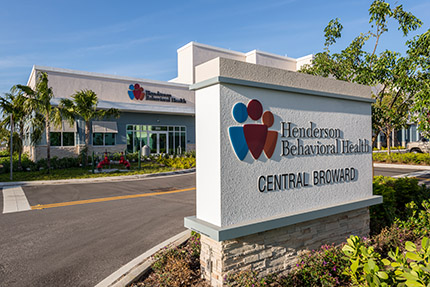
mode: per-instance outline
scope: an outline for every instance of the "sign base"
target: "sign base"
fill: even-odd
[[[211,286],[224,286],[224,278],[230,272],[236,272],[244,270],[253,270],[259,272],[259,277],[274,273],[287,273],[296,264],[297,256],[301,251],[317,249],[324,244],[339,244],[343,242],[351,235],[368,236],[370,219],[368,207],[362,208],[304,222],[224,241],[217,241],[203,234],[201,238],[201,251],[200,260],[203,277],[210,282]]]

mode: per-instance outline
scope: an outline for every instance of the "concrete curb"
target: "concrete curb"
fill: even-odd
[[[120,176],[105,177],[91,178],[73,179],[55,180],[33,181],[26,181],[4,182],[0,182],[0,187],[9,186],[34,186],[41,185],[72,184],[93,183],[108,182],[127,181],[131,181],[146,178],[157,177],[182,174],[195,172],[197,170],[195,168],[183,170],[169,172],[148,174],[144,174]]]
[[[96,287],[124,287],[133,282],[137,278],[147,272],[154,261],[152,257],[155,253],[164,247],[168,245],[178,246],[182,244],[189,238],[191,234],[191,230],[186,230],[176,235],[152,248],[134,259],[113,273],[95,286]]]
[[[373,163],[374,168],[375,167],[386,168],[394,168],[403,169],[420,170],[430,170],[430,166],[416,165],[412,165],[394,164],[377,163]]]

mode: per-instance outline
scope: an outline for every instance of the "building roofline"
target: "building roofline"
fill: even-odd
[[[168,86],[188,89],[189,85],[185,84],[175,83],[164,81],[152,80],[139,78],[119,76],[104,74],[100,73],[80,71],[68,69],[42,66],[34,65],[28,82],[29,83],[35,71],[42,71],[74,75],[105,79],[114,80],[126,81],[135,82],[144,82],[150,84],[154,84]]]
[[[215,51],[219,51],[221,52],[233,54],[241,56],[245,56],[245,53],[240,52],[223,48],[221,48],[192,41],[183,46],[176,50],[179,52],[191,46],[195,46],[208,49]]]
[[[312,58],[313,59],[314,58],[314,54],[308,54],[310,55],[303,56],[299,58],[295,59],[298,61],[300,61],[308,58]]]
[[[245,54],[247,56],[248,56],[254,53],[256,54],[260,54],[266,56],[278,59],[287,60],[296,62],[297,60],[297,59],[285,56],[280,55],[267,52],[255,49]]]

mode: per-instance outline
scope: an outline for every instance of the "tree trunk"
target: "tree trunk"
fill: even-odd
[[[21,147],[19,151],[18,168],[20,170],[22,170],[22,157],[24,141],[24,122],[21,120],[19,123],[20,131],[19,135],[21,140]]]
[[[86,152],[85,159],[85,165],[88,165],[88,153],[89,149],[90,133],[90,122],[89,120],[85,122],[85,148]]]
[[[372,138],[372,150],[374,145],[374,144],[377,139],[380,132],[378,130]]]
[[[50,124],[49,115],[46,115],[45,123],[46,125],[46,132],[47,150],[47,165],[48,173],[50,173],[51,164],[50,159],[50,141],[51,143],[50,134]]]
[[[390,154],[391,156],[391,148],[390,141],[391,131],[390,131],[387,129],[385,133],[386,137],[387,151],[389,156]]]

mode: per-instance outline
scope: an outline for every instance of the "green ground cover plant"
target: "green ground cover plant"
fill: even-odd
[[[392,153],[390,154],[383,152],[379,153],[373,153],[373,162],[390,163],[404,164],[419,165],[430,165],[430,154],[424,153]]]

